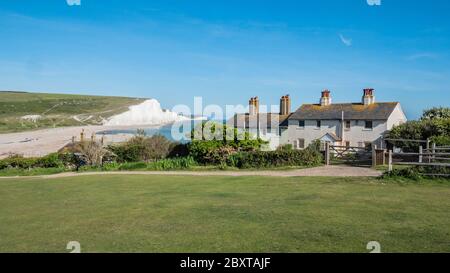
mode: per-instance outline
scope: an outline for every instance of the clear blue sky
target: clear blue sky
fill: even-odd
[[[144,0],[81,0],[81,6],[68,6],[65,0],[0,0],[0,90],[8,90],[150,97],[158,99],[167,109],[177,104],[192,104],[194,96],[203,96],[205,103],[228,104],[246,104],[251,96],[259,96],[263,104],[278,104],[280,96],[288,93],[292,96],[294,109],[302,103],[318,102],[321,89],[330,88],[335,102],[359,101],[364,87],[376,88],[377,101],[401,101],[409,118],[417,118],[424,107],[450,105],[450,0],[382,0],[381,6],[369,6],[365,0],[266,1],[262,0]]]

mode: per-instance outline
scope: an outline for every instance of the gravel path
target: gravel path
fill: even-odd
[[[312,177],[316,176],[329,177],[377,177],[383,174],[382,172],[373,169],[347,166],[325,166],[321,167],[295,170],[275,171],[266,170],[268,171],[132,171],[110,172],[97,172],[75,173],[63,173],[52,175],[21,177],[24,178],[55,178],[81,176],[104,175],[158,175],[181,176],[229,176],[233,177],[250,176],[282,177]],[[1,179],[12,178],[10,177],[0,177]]]

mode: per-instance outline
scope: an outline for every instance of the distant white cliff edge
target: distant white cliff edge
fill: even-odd
[[[177,114],[177,113],[162,109],[160,104],[156,99],[145,100],[142,104],[130,106],[128,111],[111,117],[105,121],[103,125],[108,126],[121,126],[144,125],[158,125],[167,124],[175,122],[185,121],[190,120],[190,118]]]

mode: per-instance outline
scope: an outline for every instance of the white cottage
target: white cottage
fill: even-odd
[[[248,131],[265,140],[269,141],[269,149],[273,150],[282,145],[290,144],[296,149],[304,149],[317,139],[334,145],[354,147],[365,147],[376,144],[379,148],[382,144],[381,138],[395,126],[408,121],[399,102],[386,102],[376,103],[373,89],[365,89],[360,103],[332,103],[331,91],[326,90],[322,92],[320,103],[316,104],[305,104],[293,113],[290,112],[291,100],[289,96],[283,96],[280,101],[280,113],[259,113],[259,101],[257,97],[250,99],[249,106],[249,113],[236,115],[228,121],[228,125],[239,129]]]
[[[386,102],[376,103],[373,89],[364,89],[364,94],[360,103],[332,103],[331,93],[327,90],[323,91],[319,104],[304,104],[299,109],[289,116],[287,120],[280,125],[280,144],[291,144],[297,149],[303,149],[316,140],[320,140],[324,142],[328,142],[334,145],[357,147],[365,147],[375,144],[379,147],[382,145],[382,137],[395,126],[404,123],[407,119],[403,111],[399,102]]]

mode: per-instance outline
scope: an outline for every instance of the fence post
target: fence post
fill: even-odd
[[[432,148],[432,155],[433,153],[432,159],[434,163],[436,156],[436,154],[435,156],[436,152],[436,143],[433,143]]]
[[[325,162],[326,166],[329,166],[330,164],[330,144],[331,143],[327,142],[325,144]]]
[[[430,140],[428,137],[427,141],[427,145],[426,147],[427,153],[428,163],[431,163],[431,158],[430,154],[431,150],[430,144]]]
[[[372,167],[376,167],[377,165],[377,160],[376,151],[377,147],[376,145],[372,145]]]
[[[421,144],[419,147],[419,163],[423,163],[423,148]]]
[[[388,171],[391,172],[393,171],[393,154],[392,150],[389,150],[388,168]]]

